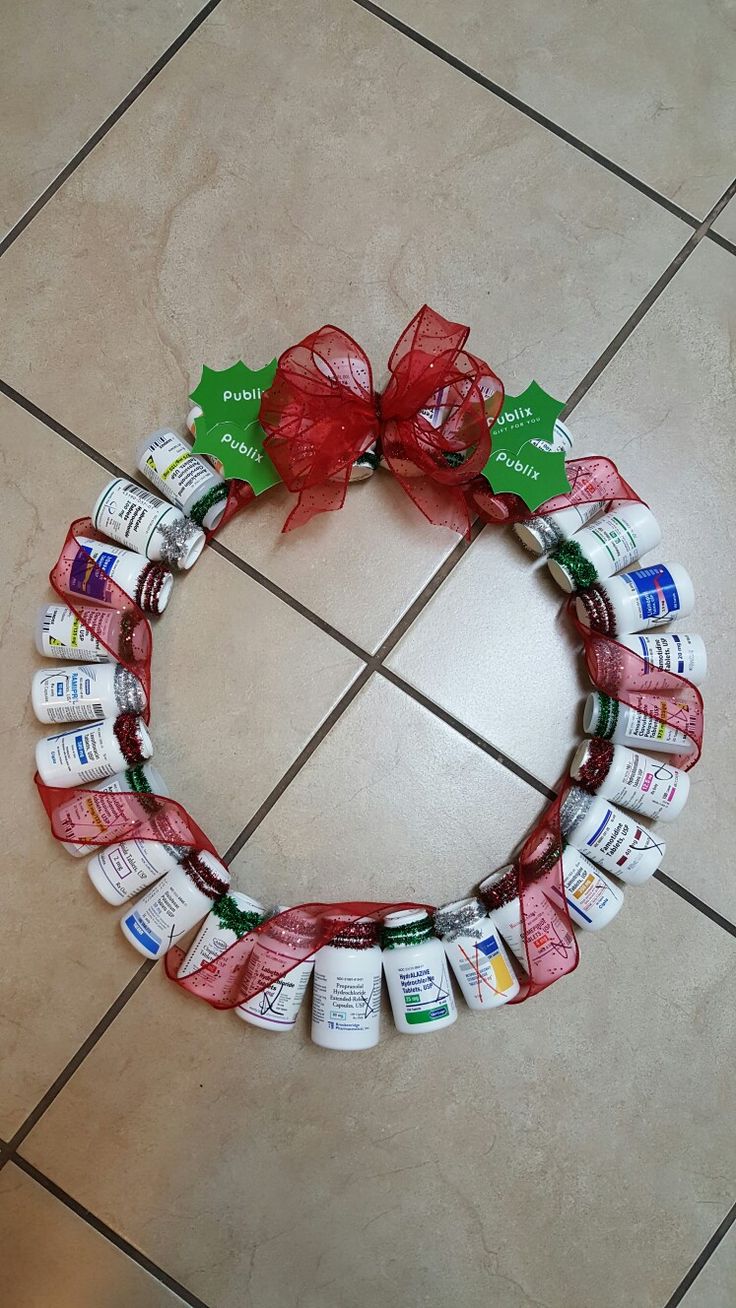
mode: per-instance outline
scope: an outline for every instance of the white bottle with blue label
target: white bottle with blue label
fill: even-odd
[[[435,912],[434,929],[442,941],[450,965],[466,1002],[473,1011],[486,1012],[507,1003],[517,995],[520,987],[499,932],[483,905],[475,898],[469,898],[444,905]]]
[[[230,882],[228,870],[221,862],[206,851],[190,853],[169,871],[126,911],[120,924],[123,933],[133,947],[146,957],[155,959],[161,956],[209,912],[213,903],[228,891]]]
[[[690,633],[657,633],[650,635],[637,633],[617,637],[618,643],[637,654],[649,664],[645,674],[652,689],[662,688],[665,679],[657,676],[658,672],[673,673],[686,679],[698,687],[705,679],[707,674],[707,651],[703,640],[699,635]]]
[[[674,619],[688,616],[694,608],[695,596],[692,580],[683,565],[659,563],[648,567],[634,570],[592,586],[576,598],[576,614],[583,625],[604,634],[614,636],[647,630],[665,625]]]

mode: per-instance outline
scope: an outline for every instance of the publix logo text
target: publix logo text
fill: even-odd
[[[519,407],[519,408],[503,413],[496,419],[495,426],[497,427],[506,424],[510,424],[516,421],[527,418],[532,418],[533,414],[531,407]]]
[[[517,459],[503,450],[492,455],[493,461],[504,464],[510,469],[521,475],[533,480],[538,480],[539,476],[538,470],[534,469],[531,465],[526,464]]]

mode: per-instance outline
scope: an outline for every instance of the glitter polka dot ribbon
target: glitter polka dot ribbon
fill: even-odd
[[[533,512],[535,516],[544,517],[560,510],[591,502],[603,502],[603,512],[607,512],[616,504],[629,501],[643,502],[638,494],[624,479],[613,461],[600,455],[566,460],[565,467],[571,490],[548,501]],[[470,509],[489,525],[507,525],[528,520],[530,516],[530,509],[518,496],[507,493],[496,494],[483,476],[474,479],[465,492]]]

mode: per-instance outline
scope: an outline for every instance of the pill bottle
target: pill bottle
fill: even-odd
[[[688,798],[690,781],[686,772],[609,740],[594,737],[581,742],[572,761],[570,775],[584,789],[608,799],[632,812],[663,821],[672,821],[680,814]]]
[[[142,718],[132,713],[125,713],[114,719],[106,719],[100,723],[79,726],[58,734],[50,735],[38,741],[36,747],[36,767],[41,779],[46,785],[63,787],[78,786],[97,780],[142,763],[152,755],[153,747],[150,737]]]
[[[236,1015],[249,1024],[274,1032],[286,1032],[293,1029],[314,967],[314,956],[304,957],[317,943],[317,925],[300,914],[289,915],[285,909],[278,909],[282,915],[269,924],[258,936],[245,969],[243,984],[248,990],[257,989],[251,998],[236,1007]],[[295,956],[303,959],[293,966]],[[282,975],[286,967],[290,969]]]
[[[188,852],[181,862],[170,870],[124,913],[120,924],[124,935],[139,952],[149,958],[158,958],[208,913],[214,901],[226,893],[230,882],[228,869],[206,850],[194,853]]]
[[[519,991],[519,982],[513,970],[498,929],[488,914],[485,906],[477,898],[468,898],[446,904],[435,912],[434,929],[442,941],[449,962],[465,1001],[473,1011],[485,1012],[509,1002]]]
[[[646,630],[667,624],[675,618],[690,615],[694,606],[695,598],[693,584],[685,568],[678,564],[657,564],[652,566],[628,572],[592,586],[576,597],[575,608],[580,622],[588,628],[613,636]]]
[[[212,963],[240,938],[256,928],[263,919],[265,912],[263,905],[243,892],[233,890],[216,901],[202,924],[201,928],[178,970],[177,977],[182,978]]]
[[[375,922],[332,919],[328,924],[332,930],[339,920],[340,928],[328,944],[317,951],[314,961],[311,1037],[315,1044],[328,1049],[366,1049],[375,1046],[379,1041],[382,955],[378,940],[378,927]]]
[[[667,850],[664,841],[657,839],[634,818],[630,817],[601,797],[591,794],[574,785],[566,792],[560,811],[560,826],[563,838],[603,869],[629,884],[640,884],[649,879],[659,867]]]
[[[37,652],[45,657],[86,662],[112,662],[112,656],[109,652],[67,605],[52,603],[41,608],[38,613],[35,636]],[[104,612],[96,608],[91,611],[102,625],[102,633],[111,645],[115,646],[118,615],[112,611]]]
[[[585,588],[622,570],[660,543],[661,530],[652,512],[641,502],[632,502],[621,506],[592,525],[583,528],[554,550],[547,565],[555,581],[568,593]]]
[[[141,794],[152,794],[168,797],[169,792],[163,779],[157,769],[149,762],[114,774],[86,790],[82,794],[71,797],[57,808],[55,816],[57,825],[71,834],[82,825],[104,835],[117,820],[119,811],[116,801],[109,801],[109,796],[125,792]],[[63,848],[74,857],[88,857],[96,847],[86,843],[62,841]]]
[[[624,902],[623,890],[612,882],[582,853],[571,845],[563,843],[561,857],[563,887],[551,884],[545,887],[545,893],[566,904],[572,923],[583,930],[594,932],[602,929],[616,917]],[[560,855],[559,849],[552,847],[541,861],[539,869],[540,873],[550,868]]]
[[[161,493],[199,526],[208,531],[215,530],[223,515],[228,495],[228,485],[208,461],[193,452],[190,445],[176,432],[169,428],[162,428],[139,442],[136,457],[136,466]]]
[[[89,860],[87,871],[91,883],[106,902],[115,905],[120,905],[133,897],[171,871],[191,852],[189,847],[179,846],[163,841],[131,839],[104,847]]]
[[[453,1024],[457,1018],[457,1009],[452,991],[446,956],[441,941],[435,936],[431,917],[422,909],[396,911],[385,916],[382,934],[383,966],[395,1023],[399,1031],[410,1034],[428,1033]]]
[[[108,663],[97,665],[64,666],[38,671],[33,675],[31,696],[33,709],[38,720],[44,723],[59,723],[116,717],[123,712],[141,713],[146,707],[147,699],[143,685],[135,675],[118,664]]]
[[[605,501],[587,501],[544,515],[537,514],[514,525],[513,530],[525,548],[539,558],[567,540],[605,507]]]
[[[554,423],[552,436],[549,441],[532,438],[529,443],[544,451],[551,452],[562,452],[567,456],[572,450],[574,442],[570,429],[558,418]]]
[[[640,634],[630,634],[617,637],[618,642],[647,661],[651,665],[646,674],[652,677],[653,688],[657,688],[656,671],[671,672],[685,678],[698,687],[705,679],[707,672],[707,654],[705,645],[700,635],[685,633],[657,633],[652,635]]]
[[[516,864],[508,864],[497,870],[479,884],[479,895],[505,942],[525,970],[531,965],[553,954],[565,956],[574,949],[574,938],[566,920],[543,895],[525,905],[524,921],[519,894],[519,872]],[[525,927],[529,945],[529,964],[524,942]]]
[[[144,554],[150,559],[165,562],[184,570],[191,568],[201,554],[207,539],[202,530],[178,509],[139,485],[124,478],[114,478],[102,491],[93,508],[92,521],[97,530],[123,545]]]
[[[173,573],[161,563],[152,562],[145,555],[115,545],[104,543],[85,537],[78,537],[78,549],[71,565],[68,588],[71,593],[108,603],[112,601],[111,587],[106,578],[114,583],[145,612],[158,615],[164,611],[168,603],[173,585]]]
[[[649,697],[644,693],[631,692],[631,699],[636,702],[631,705],[595,690],[589,694],[585,702],[583,718],[583,728],[585,732],[619,744],[644,747],[655,752],[687,754],[695,751],[696,745],[693,739],[683,731],[669,722],[667,718],[678,714],[682,707],[681,702],[663,697],[659,702],[658,717],[651,716],[644,707],[649,701]]]

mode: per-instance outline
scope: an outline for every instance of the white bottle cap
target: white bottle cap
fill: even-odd
[[[424,909],[417,910],[401,910],[386,915],[383,920],[383,926],[392,927],[402,926],[423,921],[428,915]]]
[[[541,515],[535,515],[527,520],[514,524],[513,531],[526,549],[538,558],[554,548],[564,540],[563,534],[549,516]]]
[[[550,558],[547,563],[548,569],[553,578],[566,594],[571,594],[577,588],[574,577],[565,564],[554,558]]]
[[[192,435],[196,434],[195,426],[197,419],[203,415],[203,409],[198,405],[194,405],[188,412],[186,420],[186,425],[189,431]]]

